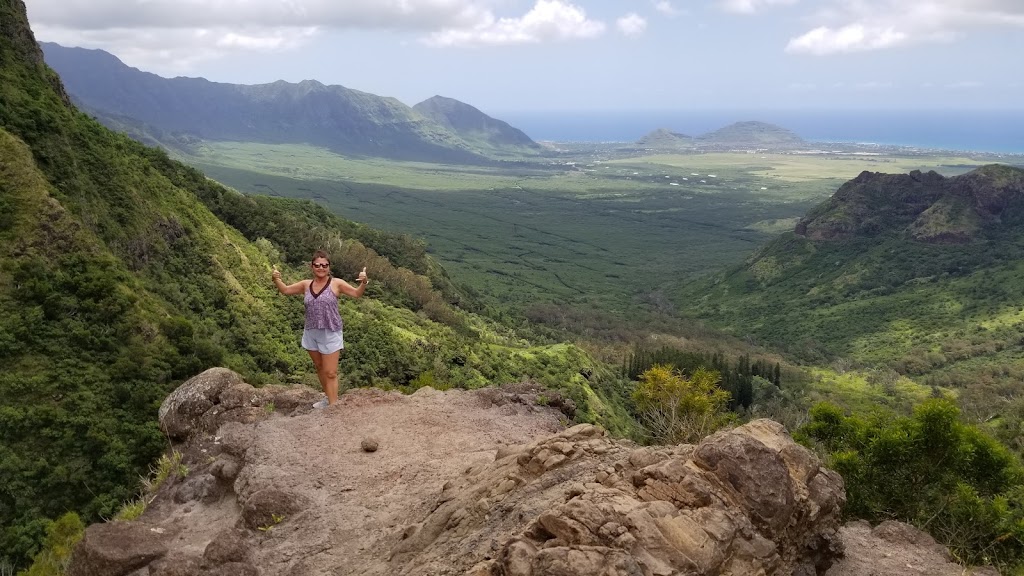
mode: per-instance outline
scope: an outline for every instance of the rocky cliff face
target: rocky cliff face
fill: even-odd
[[[0,37],[6,40],[12,50],[11,59],[29,64],[35,67],[37,72],[47,77],[51,85],[65,103],[70,106],[71,102],[60,79],[46,68],[43,53],[36,41],[28,21],[24,0],[5,0],[0,6]],[[4,55],[0,50],[0,66],[5,66],[11,64],[5,61]]]
[[[69,574],[178,576],[224,574],[303,575],[518,575],[821,574],[843,548],[838,537],[840,510],[845,499],[842,479],[789,437],[781,425],[763,419],[710,437],[695,446],[643,447],[607,437],[601,429],[585,424],[563,430],[558,410],[534,405],[535,391],[495,389],[441,392],[424,389],[411,396],[368,390],[350,391],[337,406],[319,412],[309,407],[317,395],[306,388],[253,389],[229,370],[213,369],[184,384],[163,403],[161,425],[183,455],[188,474],[164,483],[139,520],[92,525],[74,553]]]
[[[864,172],[838,189],[832,198],[808,214],[796,227],[796,233],[814,240],[827,240],[900,234],[926,242],[970,242],[982,231],[1001,224],[1018,223],[1024,215],[1024,170],[1006,165],[989,165],[957,177],[946,178],[934,172],[923,173],[919,171],[899,175]]]

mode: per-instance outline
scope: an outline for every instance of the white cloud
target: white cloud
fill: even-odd
[[[95,0],[27,0],[29,18],[38,39],[73,46],[104,49],[113,53],[132,66],[163,73],[186,73],[200,62],[219,58],[233,52],[279,52],[301,46],[323,29],[357,29],[404,30],[422,34],[448,28],[470,28],[494,18],[485,0]]]
[[[302,46],[321,31],[331,29],[402,30],[421,37],[427,44],[438,45],[532,43],[597,37],[605,31],[605,23],[587,18],[583,9],[566,0],[539,0],[524,16],[498,18],[491,6],[510,4],[496,0],[27,0],[28,15],[38,39],[67,45],[109,50],[131,66],[164,74],[186,74],[200,62],[221,58],[233,52],[279,52]]]
[[[223,57],[234,52],[279,52],[300,47],[316,34],[317,28],[270,28],[248,29],[205,28],[197,29],[155,29],[151,28],[133,29],[90,30],[82,31],[36,26],[36,34],[39,39],[58,43],[62,45],[104,49],[114,54],[128,65],[163,75],[187,74],[199,63]]]
[[[796,3],[799,0],[720,0],[720,5],[725,11],[742,14],[752,14],[758,11],[759,9],[773,5],[787,5]]]
[[[1007,27],[1024,27],[1024,3],[1019,0],[834,0],[833,7],[815,17],[817,27],[790,40],[786,48],[787,52],[825,55],[885,49],[903,45],[925,42],[950,41],[979,28]]]
[[[668,16],[674,16],[680,13],[673,5],[669,0],[652,0],[655,8],[657,11]]]
[[[810,31],[799,37],[790,40],[785,50],[792,52],[800,52],[820,55],[841,52],[847,52],[878,49],[894,46],[907,40],[906,34],[890,28],[868,28],[861,24],[852,24],[838,29],[834,29],[823,26]]]
[[[77,30],[95,30],[145,28],[182,28],[191,29],[225,27],[322,27],[432,30],[444,27],[474,26],[488,18],[491,12],[482,0],[171,0],[30,0],[26,3],[31,23]]]
[[[290,29],[286,31],[268,34],[265,30],[262,34],[242,34],[232,31],[219,34],[215,45],[222,48],[267,51],[273,51],[293,47],[304,38],[315,34],[316,28],[309,28],[304,30],[297,31]]]
[[[616,24],[621,33],[627,36],[637,36],[643,34],[647,26],[647,22],[645,19],[634,13],[630,13],[616,20]]]
[[[471,28],[452,28],[431,34],[426,40],[428,44],[437,46],[492,45],[522,44],[593,38],[603,34],[606,27],[603,22],[590,20],[582,8],[562,0],[537,0],[535,6],[526,14],[520,18],[504,18],[496,19],[492,16],[480,24]]]

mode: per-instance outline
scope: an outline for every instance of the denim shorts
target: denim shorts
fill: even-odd
[[[323,354],[331,354],[344,348],[343,331],[332,331],[324,329],[304,329],[301,342],[302,347],[309,351],[317,351]]]

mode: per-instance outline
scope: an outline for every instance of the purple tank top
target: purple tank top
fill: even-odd
[[[336,332],[342,329],[342,322],[338,308],[338,298],[330,288],[333,278],[328,277],[328,281],[318,294],[313,292],[313,283],[310,282],[309,287],[304,296],[305,312],[305,329],[323,329]]]

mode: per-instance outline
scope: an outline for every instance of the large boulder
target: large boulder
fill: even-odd
[[[746,575],[810,575],[822,573],[843,550],[838,534],[845,493],[841,476],[824,468],[814,454],[794,442],[779,423],[761,420],[710,436],[696,446],[638,448],[606,438],[600,429],[584,424],[528,446],[503,450],[489,469],[468,471],[466,477],[445,487],[434,512],[393,550],[393,563],[413,575],[441,568],[444,557],[459,553],[459,542],[474,542],[496,532],[506,534],[518,523],[519,529],[469,572],[475,576],[588,575],[626,576],[687,574]]]
[[[227,368],[211,368],[192,378],[181,385],[167,397],[161,405],[158,415],[161,429],[173,440],[183,440],[196,430],[204,415],[218,403],[221,392],[232,386],[241,386],[245,384],[241,376]]]
[[[145,566],[167,554],[170,538],[162,529],[139,522],[109,522],[89,526],[85,532],[84,537],[75,547],[66,572],[67,576],[123,576]]]
[[[164,400],[159,411],[160,428],[174,441],[183,441],[196,434],[212,434],[225,424],[232,422],[248,424],[264,420],[276,414],[289,414],[311,410],[312,405],[319,396],[319,392],[304,386],[269,386],[259,390],[244,382],[240,375],[226,368],[211,368],[183,383]]]

